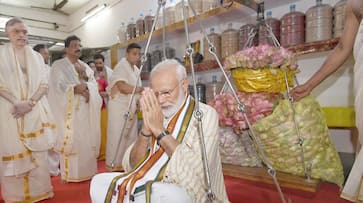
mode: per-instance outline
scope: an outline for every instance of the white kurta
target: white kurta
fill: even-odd
[[[206,195],[207,187],[202,159],[200,138],[197,128],[197,121],[194,116],[192,116],[187,128],[183,141],[175,150],[166,167],[166,169],[161,182],[166,183],[175,184],[186,190],[186,191],[193,200],[193,202],[200,203],[207,202]],[[203,113],[203,118],[202,120],[204,136],[206,147],[206,151],[210,172],[212,190],[216,196],[216,202],[228,203],[229,201],[226,193],[222,171],[221,161],[219,151],[218,128],[218,115],[214,109],[207,105],[200,103],[200,108]],[[122,173],[105,173],[94,176],[91,185],[91,198],[94,203],[103,202],[112,179]],[[127,150],[123,159],[123,165],[126,172],[129,172],[132,168],[129,162],[132,145]],[[146,176],[151,175],[151,177],[153,172],[146,174],[144,178],[136,182],[135,187],[140,186],[139,181],[142,184],[148,181]],[[176,129],[181,127],[180,123],[183,119],[183,113],[179,117],[174,131],[179,131]],[[128,197],[129,194],[135,191],[128,191],[128,192],[124,199],[124,203],[129,202]],[[118,194],[113,196],[112,203],[117,201]],[[118,180],[116,188],[121,184],[122,180]],[[152,178],[148,180],[154,180]]]
[[[87,104],[84,97],[73,92],[74,86],[81,83],[74,66],[67,57],[54,62],[51,69],[49,87],[49,102],[55,115],[58,128],[58,137],[55,148],[61,155],[60,163],[62,180],[69,182],[77,182],[90,179],[97,171],[97,157],[99,152],[100,138],[100,112],[102,100],[98,92],[98,85],[93,75],[93,71],[83,61],[77,60],[81,65],[86,67],[86,73],[89,79],[86,83],[90,94],[90,98]]]
[[[30,112],[20,119],[15,119],[11,113],[13,105],[0,96],[0,138],[1,176],[2,193],[5,200],[10,202],[27,201],[35,201],[48,198],[53,195],[46,158],[46,152],[54,145],[55,127],[47,98],[44,95],[33,108]],[[25,101],[30,99],[37,91],[41,87],[47,87],[46,71],[46,67],[40,54],[34,51],[29,46],[25,46],[26,70],[24,74],[11,44],[0,46],[0,90],[5,90],[12,94],[19,101]]]
[[[363,144],[363,79],[362,81],[363,75],[363,22],[361,19],[360,27],[356,36],[354,47],[354,56],[355,60],[354,73],[354,84],[355,106],[355,110],[356,126],[358,130],[359,135],[360,143]],[[356,158],[348,178],[342,192],[341,197],[349,200],[354,202],[363,201],[363,149],[362,147]]]
[[[127,147],[135,141],[137,137],[137,125],[136,106],[136,102],[139,96],[136,94],[133,101],[130,109],[128,109],[129,104],[131,96],[131,94],[121,94],[117,87],[116,82],[123,81],[130,85],[135,86],[133,85],[141,86],[141,81],[136,81],[139,74],[139,70],[136,66],[132,67],[124,57],[119,62],[114,69],[107,88],[107,92],[110,94],[108,105],[108,119],[107,134],[106,157],[106,166],[111,170],[121,170],[121,161]],[[115,156],[120,137],[122,136],[122,138],[118,152],[115,160],[115,164],[114,168],[111,168],[111,164]],[[129,119],[127,120],[123,135],[121,133],[124,122],[125,121],[124,116],[127,112],[128,110],[130,113]]]

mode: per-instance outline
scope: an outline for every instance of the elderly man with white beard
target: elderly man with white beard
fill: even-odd
[[[123,173],[104,173],[96,175],[92,180],[90,191],[92,202],[96,203],[101,202],[150,202],[154,203],[161,202],[185,203],[192,202],[207,202],[207,185],[202,158],[201,140],[198,131],[198,120],[194,117],[195,99],[188,94],[188,80],[185,68],[175,60],[165,60],[154,67],[150,75],[151,88],[145,88],[140,99],[140,104],[143,115],[143,126],[136,141],[127,149],[122,161],[123,168],[127,171]],[[202,124],[210,173],[212,190],[216,197],[215,202],[229,202],[226,193],[223,177],[220,157],[218,147],[218,116],[215,110],[207,105],[199,103],[200,109],[203,113]]]

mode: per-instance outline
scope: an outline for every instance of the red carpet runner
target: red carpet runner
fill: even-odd
[[[227,176],[225,176],[225,182],[229,199],[233,203],[279,203],[281,202],[278,194],[274,186],[250,181],[243,180]],[[86,203],[90,202],[89,191],[89,187],[90,181],[79,183],[74,183],[62,184],[59,176],[51,178],[54,189],[55,196],[52,199],[41,201],[41,203]],[[339,198],[339,189],[336,185],[327,183],[322,183],[318,191],[315,193],[304,192],[300,191],[283,188],[283,191],[286,197],[290,199],[292,203],[347,203],[349,202]],[[103,161],[99,163],[99,172],[105,172],[105,165]],[[4,202],[0,194],[0,203],[4,203]]]

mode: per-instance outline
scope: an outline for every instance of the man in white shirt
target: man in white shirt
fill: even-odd
[[[136,140],[137,134],[137,126],[136,105],[139,95],[143,89],[141,86],[141,79],[137,80],[140,70],[136,65],[140,59],[140,51],[141,47],[135,43],[130,43],[126,49],[126,56],[120,60],[120,61],[114,68],[107,90],[109,95],[108,108],[107,139],[106,152],[106,166],[109,171],[122,171],[121,161],[127,147]],[[136,94],[129,110],[128,109],[133,89],[136,84]],[[126,121],[124,116],[129,111],[130,115]],[[124,122],[126,122],[125,128],[122,135],[121,133]],[[122,138],[119,148],[118,146],[120,135]],[[115,158],[116,154],[116,159],[114,165],[112,166],[113,159]]]

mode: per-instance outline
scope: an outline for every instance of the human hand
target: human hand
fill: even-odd
[[[86,67],[81,64],[77,62],[74,64],[74,66],[75,68],[78,73],[84,72],[86,69]]]
[[[90,94],[88,90],[88,89],[81,93],[81,94],[84,98],[85,96],[85,100],[87,104],[88,103],[90,98]]]
[[[86,71],[86,67],[83,65],[77,62],[74,65],[76,72],[78,73],[79,79],[86,81],[88,81],[88,77]]]
[[[80,83],[82,84],[78,84],[74,86],[74,93],[77,94],[81,94],[86,91],[88,91],[88,88],[86,83]]]
[[[294,101],[298,101],[309,94],[310,94],[311,90],[312,90],[307,84],[303,84],[298,86],[293,89],[292,88],[291,95],[293,97]]]
[[[101,91],[103,92],[99,92],[100,96],[104,98],[107,98],[108,97],[108,93],[105,91]]]
[[[84,71],[83,71],[79,74],[79,78],[84,81],[88,81],[89,78],[88,77],[86,72]]]
[[[154,93],[150,88],[145,88],[143,92],[142,93],[140,100],[140,104],[143,115],[143,119],[144,127],[145,131],[142,132],[147,133],[149,133],[146,131],[150,130],[154,135],[158,135],[159,134],[164,130],[163,125],[163,116],[159,102]]]
[[[136,87],[136,88],[135,92],[141,94],[139,93],[143,93],[141,92],[145,89],[142,87]]]
[[[142,128],[141,130],[143,134],[148,135],[152,134],[151,129],[150,131],[150,127],[149,127],[147,122],[145,122],[145,116],[147,116],[143,113],[142,112],[143,116],[142,114],[143,122]],[[140,99],[136,101],[136,106],[137,110],[141,111],[141,112],[143,111],[141,105],[141,97]]]
[[[12,114],[15,119],[21,118],[22,117],[26,114],[32,110],[33,106],[30,101],[22,101],[18,102],[13,105],[13,109]]]

